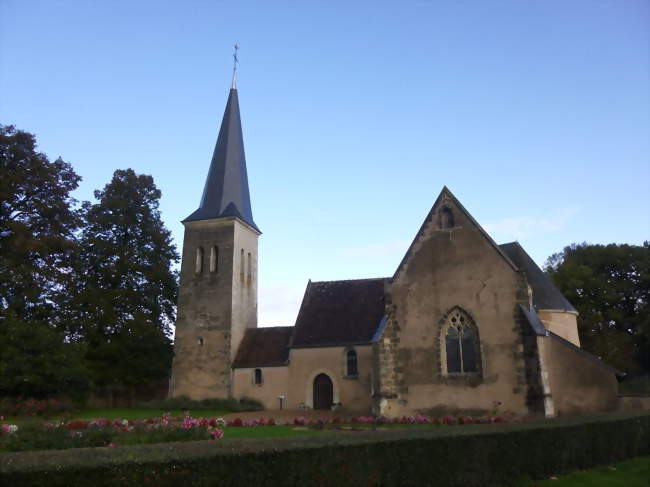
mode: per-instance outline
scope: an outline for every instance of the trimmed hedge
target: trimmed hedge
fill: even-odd
[[[231,399],[216,398],[199,400],[193,400],[185,396],[176,396],[178,397],[157,400],[153,400],[139,404],[138,407],[143,409],[196,410],[224,410],[234,412],[255,411],[259,411],[263,410],[263,404],[257,400],[245,397],[238,399],[231,398]]]
[[[71,485],[311,485],[425,485],[448,486],[497,486],[520,485],[524,479],[542,478],[576,469],[582,469],[650,453],[650,414],[616,414],[588,419],[560,419],[527,423],[476,425],[343,433],[337,432],[305,437],[197,442],[77,450],[8,453],[0,455],[0,484],[46,486]]]

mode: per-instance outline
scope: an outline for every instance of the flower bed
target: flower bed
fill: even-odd
[[[273,418],[261,418],[253,420],[232,419],[227,421],[222,418],[193,418],[189,413],[175,417],[168,413],[159,417],[140,420],[114,419],[97,419],[90,421],[78,420],[54,423],[32,423],[24,425],[2,424],[0,428],[0,451],[15,451],[74,448],[79,447],[114,447],[120,445],[200,440],[216,440],[228,435],[225,431],[229,428],[244,428],[278,426],[298,426],[318,429],[342,427],[349,425],[356,425],[362,428],[380,425],[451,425],[519,422],[526,418],[494,416],[477,418],[466,416],[445,416],[441,417],[405,416],[398,418],[390,418],[370,416],[356,416],[349,418],[323,418],[307,419],[303,417],[297,417],[283,425],[279,425]]]
[[[465,424],[484,424],[527,421],[527,417],[507,416],[487,416],[483,417],[457,416],[427,417],[427,416],[416,415],[414,416],[405,416],[393,418],[389,418],[381,416],[354,416],[350,418],[327,418],[307,419],[303,417],[297,417],[293,420],[293,424],[302,426],[351,424],[354,425],[454,425]]]
[[[182,417],[176,417],[166,414],[159,418],[151,418],[143,420],[110,419],[98,419],[90,421],[76,420],[68,422],[50,423],[32,423],[22,426],[3,424],[0,429],[0,450],[13,451],[48,449],[63,449],[81,447],[95,447],[100,446],[113,447],[124,444],[157,443],[165,442],[218,439],[223,437],[225,422],[222,418],[192,418],[189,414]]]

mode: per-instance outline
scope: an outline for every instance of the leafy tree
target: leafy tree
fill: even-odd
[[[51,163],[45,155],[36,151],[36,141],[33,135],[10,126],[0,126],[0,394],[40,396],[84,388],[87,384],[86,372],[81,361],[81,347],[70,340],[65,334],[65,318],[60,312],[60,304],[71,283],[73,258],[76,248],[75,234],[81,221],[70,193],[76,188],[80,179],[69,164],[59,159]]]
[[[177,274],[170,267],[178,261],[178,254],[160,217],[159,206],[160,193],[151,176],[137,174],[131,169],[115,171],[111,181],[102,191],[95,191],[96,204],[84,204],[85,225],[81,238],[79,286],[74,308],[78,314],[79,334],[83,336],[88,346],[87,358],[97,384],[109,389],[119,385],[134,386],[167,377],[171,363],[172,353],[170,326],[175,320],[177,287]]]
[[[616,367],[631,373],[650,370],[650,242],[645,242],[642,246],[613,244],[607,245],[573,244],[564,248],[562,252],[552,255],[545,264],[545,270],[553,281],[580,313],[578,324],[583,347]]]

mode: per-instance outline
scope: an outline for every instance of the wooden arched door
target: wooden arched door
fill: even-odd
[[[320,374],[315,377],[313,385],[313,409],[331,409],[333,402],[333,383],[327,374]]]

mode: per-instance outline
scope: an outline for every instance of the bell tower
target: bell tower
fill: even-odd
[[[180,282],[170,397],[185,395],[193,399],[232,397],[232,376],[231,365],[246,329],[257,327],[258,238],[261,233],[253,219],[249,191],[237,89],[234,82],[231,88],[199,208],[182,222],[185,228],[180,276]]]

